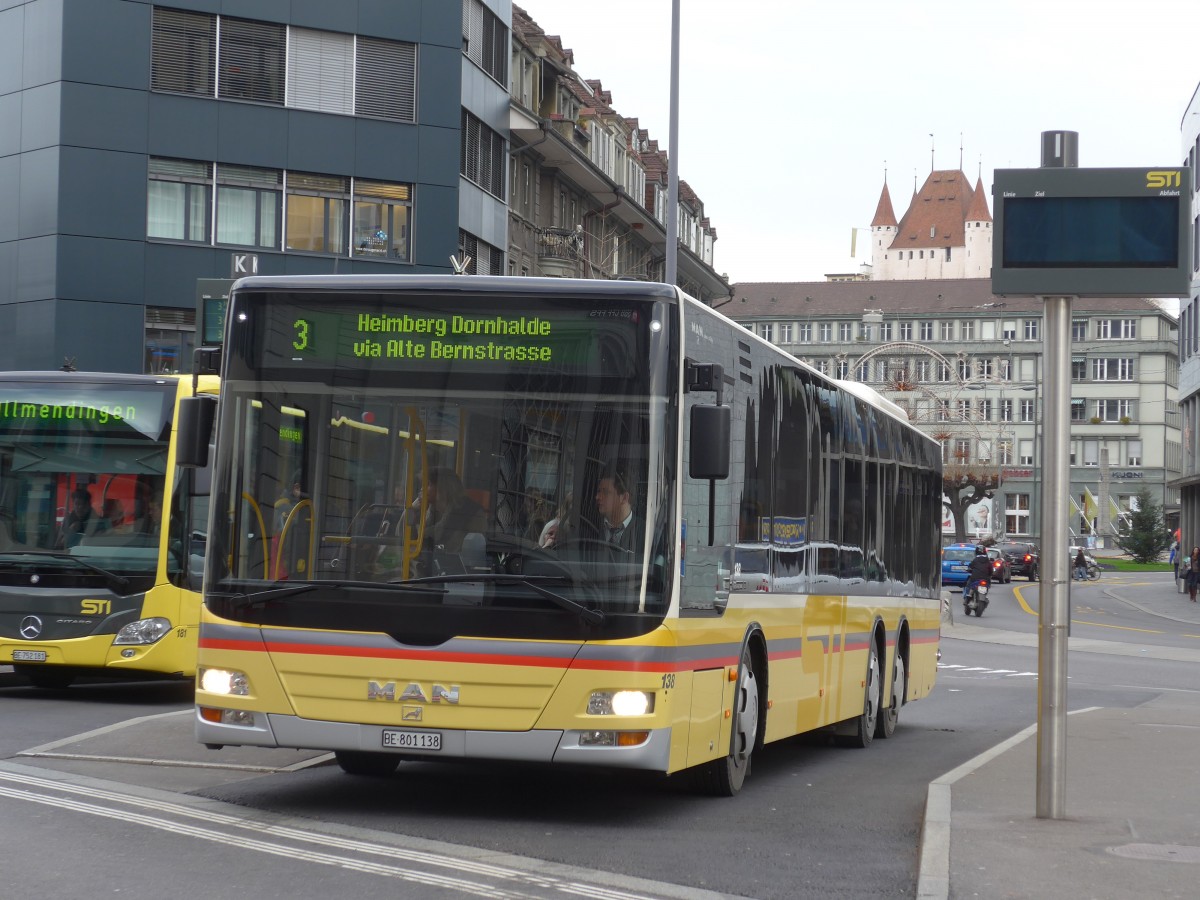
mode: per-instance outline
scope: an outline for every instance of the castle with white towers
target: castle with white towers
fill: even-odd
[[[915,192],[902,219],[897,222],[886,181],[872,222],[871,281],[979,278],[990,278],[992,261],[993,223],[980,177],[973,189],[962,170],[931,171],[920,191]]]

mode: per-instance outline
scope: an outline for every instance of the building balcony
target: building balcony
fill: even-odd
[[[573,277],[579,275],[579,264],[583,251],[583,234],[581,230],[549,227],[537,229],[535,235],[539,267],[543,275],[551,277]]]

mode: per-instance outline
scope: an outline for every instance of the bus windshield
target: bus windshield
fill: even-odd
[[[646,300],[597,301],[596,307],[544,297],[506,298],[502,309],[486,296],[263,294],[238,294],[231,315],[245,336],[227,343],[229,378],[224,382],[214,501],[229,512],[229,527],[216,528],[233,546],[208,554],[207,600],[216,613],[239,621],[383,631],[409,641],[445,639],[449,635],[556,637],[578,633],[594,637],[649,631],[665,614],[670,537],[664,445],[664,361],[655,341],[665,325],[666,306]]]
[[[156,571],[174,384],[128,384],[112,380],[96,382],[75,374],[55,380],[0,381],[0,583],[27,582],[31,574],[53,573],[91,585],[97,577],[153,576]]]

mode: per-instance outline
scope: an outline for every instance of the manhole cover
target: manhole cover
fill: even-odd
[[[1166,861],[1190,863],[1200,863],[1200,847],[1183,845],[1137,843],[1107,848],[1107,852],[1125,858],[1138,859],[1152,861]]]

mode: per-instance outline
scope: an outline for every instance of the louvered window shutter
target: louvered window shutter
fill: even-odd
[[[354,66],[353,39],[350,35],[296,28],[291,29],[288,54],[287,106],[332,113],[353,114],[353,80]]]
[[[220,25],[220,67],[218,94],[223,98],[247,100],[282,105],[284,100],[286,25],[222,17]]]
[[[412,44],[364,37],[357,38],[357,51],[355,85],[355,114],[411,122],[415,121],[416,46]]]
[[[210,15],[172,10],[154,7],[152,19],[152,43],[151,90],[166,91],[212,96],[214,92],[216,18]]]

